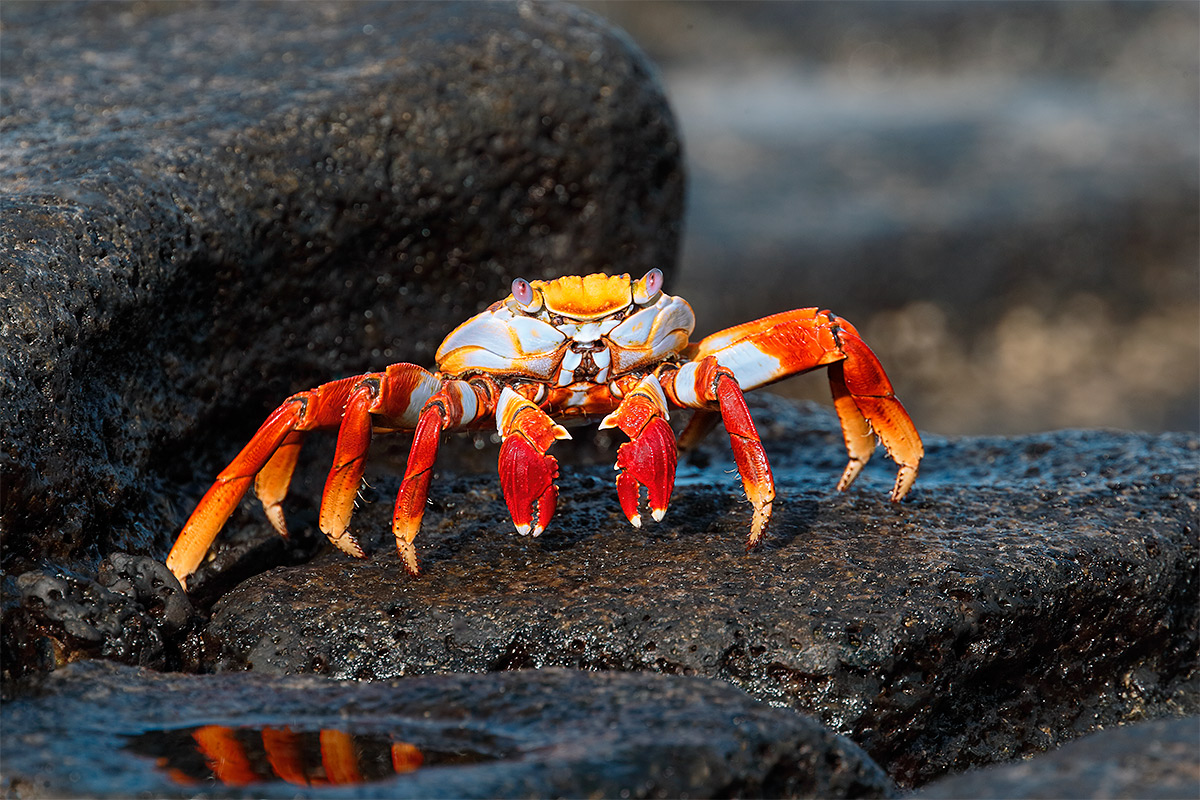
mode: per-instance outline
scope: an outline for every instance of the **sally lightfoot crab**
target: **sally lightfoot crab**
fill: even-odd
[[[640,279],[597,274],[544,281],[513,280],[512,294],[455,328],[437,349],[435,373],[409,363],[390,364],[384,371],[340,379],[291,396],[274,411],[201,499],[165,561],[182,583],[192,573],[252,482],[270,522],[281,535],[287,535],[282,506],[305,436],[313,430],[338,429],[334,462],[325,484],[318,525],[336,547],[357,558],[365,554],[348,528],[373,433],[412,431],[414,438],[392,518],[397,548],[410,574],[419,572],[414,541],[420,527],[439,440],[444,431],[485,429],[495,424],[501,438],[498,475],[517,532],[537,536],[548,526],[558,501],[557,460],[547,452],[556,439],[571,438],[563,425],[601,418],[600,428],[619,428],[630,440],[618,449],[616,488],[621,509],[633,526],[641,525],[640,494],[645,486],[650,515],[662,519],[676,480],[677,440],[667,421],[669,407],[696,410],[677,443],[682,448],[698,442],[721,419],[727,430],[745,491],[753,510],[747,548],[756,546],[771,515],[775,487],[766,454],[748,411],[743,392],[819,367],[826,367],[850,459],[836,487],[847,489],[871,456],[878,438],[899,468],[889,499],[898,503],[913,485],[923,453],[922,442],[879,362],[851,324],[827,310],[808,308],[784,312],[727,329],[689,345],[695,315],[686,300],[662,292],[663,274],[655,268]]]

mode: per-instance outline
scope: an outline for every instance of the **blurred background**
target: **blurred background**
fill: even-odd
[[[1154,431],[1200,429],[1200,3],[678,2],[581,2],[627,31],[659,67],[682,132],[690,171],[687,221],[680,269],[668,289],[689,299],[698,316],[697,336],[778,311],[817,305],[853,321],[883,362],[920,429],[946,434],[1028,432],[1065,427],[1113,427]],[[825,379],[812,374],[773,386],[779,393],[829,402]]]

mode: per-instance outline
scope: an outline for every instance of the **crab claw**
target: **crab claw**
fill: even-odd
[[[558,473],[557,461],[554,457],[541,453],[522,435],[514,435],[504,441],[500,452],[499,471],[504,496],[518,534],[538,536],[546,527],[555,511],[558,493],[557,487],[554,483]]]
[[[546,452],[556,439],[570,439],[569,433],[533,403],[506,387],[499,397],[496,415],[499,432],[503,440],[499,460],[499,472],[502,490],[517,532],[522,535],[538,536],[547,526],[555,511],[559,488],[553,483],[558,474],[557,460]]]
[[[647,376],[622,401],[619,407],[600,423],[600,428],[619,427],[631,440],[619,447],[616,468],[620,471],[616,482],[619,502],[626,517],[634,527],[641,527],[639,504],[640,487],[645,485],[651,516],[659,522],[665,514],[674,486],[677,463],[677,448],[674,434],[667,422],[666,400],[660,384],[654,376]]]

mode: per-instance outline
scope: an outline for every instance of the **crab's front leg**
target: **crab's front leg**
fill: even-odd
[[[682,407],[698,409],[705,422],[711,421],[715,405],[728,432],[735,459],[747,497],[753,506],[753,518],[746,548],[753,548],[759,541],[771,515],[774,496],[774,482],[769,463],[758,433],[750,416],[741,387],[733,372],[711,355],[684,365],[674,372],[663,372],[663,386],[673,403]]]
[[[637,528],[642,524],[639,510],[640,486],[647,487],[647,500],[653,519],[659,521],[664,517],[674,485],[677,465],[677,448],[674,434],[668,423],[667,401],[659,379],[649,374],[624,396],[617,409],[600,422],[600,429],[618,427],[631,439],[619,448],[616,468],[620,471],[616,482],[620,504],[628,520]]]
[[[557,460],[546,453],[556,440],[571,438],[565,429],[553,421],[544,411],[510,387],[505,387],[500,394],[495,413],[498,432],[502,439],[498,469],[503,493],[516,529],[522,535],[540,536],[552,517],[557,503],[558,489],[554,482],[558,473]]]

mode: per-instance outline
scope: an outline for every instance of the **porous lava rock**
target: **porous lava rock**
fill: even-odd
[[[1126,798],[1133,800],[1179,800],[1200,796],[1200,717],[1190,716],[1120,726],[1091,734],[1051,752],[1017,763],[993,766],[940,780],[911,795],[912,800],[951,800],[968,797],[1002,797],[1011,799],[1084,797],[1099,800]]]
[[[450,328],[503,294],[513,278],[674,266],[684,183],[673,118],[650,65],[624,35],[587,12],[553,3],[250,3],[4,4],[0,86],[5,112],[0,134],[0,501],[6,571],[12,575],[47,562],[88,572],[109,552],[162,553],[209,478],[274,406],[293,391],[402,360],[430,365],[435,346]]]
[[[378,683],[339,682],[313,676],[281,678],[254,674],[191,676],[158,673],[101,662],[82,662],[40,678],[34,691],[6,706],[2,738],[5,756],[4,785],[7,797],[118,796],[193,797],[202,779],[204,796],[304,797],[889,797],[897,794],[894,784],[858,747],[807,717],[753,700],[735,687],[710,679],[640,674],[594,673],[553,669],[485,675],[430,676]],[[307,754],[315,763],[302,765],[314,779],[309,787],[279,780],[282,747],[269,762],[263,755],[267,734],[285,729],[290,736],[335,732],[351,736],[361,770],[370,741],[403,742],[423,753],[426,766],[368,784],[328,786],[337,776],[323,770],[320,752]],[[226,774],[242,785],[213,781],[213,768],[196,751],[201,734],[231,729],[249,762],[245,771],[234,767],[240,755],[226,748]]]
[[[716,435],[682,469],[665,521],[633,530],[620,514],[608,466],[561,464],[559,509],[552,525],[538,540],[515,536],[495,477],[444,473],[436,479],[418,545],[424,572],[408,578],[387,541],[395,475],[377,476],[352,525],[377,551],[361,562],[330,551],[305,565],[273,569],[241,583],[216,603],[206,632],[205,662],[213,669],[285,674],[312,672],[367,681],[425,673],[564,667],[703,675],[728,680],[759,698],[813,715],[861,745],[902,785],[918,785],[938,776],[1050,748],[1104,725],[1196,708],[1198,446],[1195,435],[1065,431],[1012,438],[927,438],[927,456],[911,499],[897,506],[886,501],[894,465],[882,457],[873,460],[851,492],[831,490],[845,457],[833,413],[758,393],[750,400],[779,484],[773,521],[762,547],[744,553],[749,516],[725,441]]]
[[[97,580],[64,572],[29,571],[16,577],[8,589],[0,634],[4,655],[2,668],[6,695],[12,688],[11,680],[29,672],[48,671],[81,659],[100,658],[136,665],[163,669],[184,667],[185,641],[198,623],[197,613],[177,580],[163,564],[148,557],[114,553],[101,562]]]

